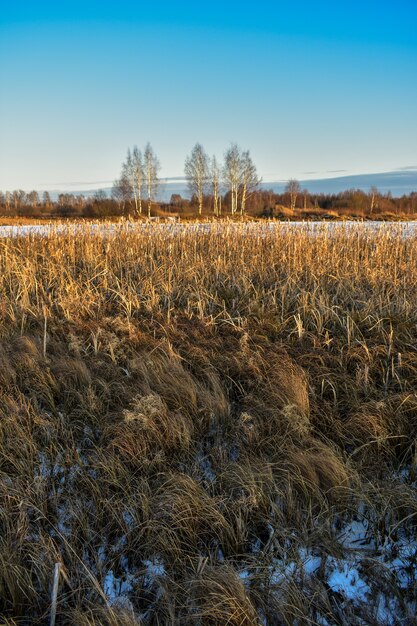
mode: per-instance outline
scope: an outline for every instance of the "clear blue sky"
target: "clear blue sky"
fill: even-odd
[[[136,2],[124,0],[108,2],[0,0],[0,189],[55,189],[105,186],[117,176],[128,145],[152,143],[162,163],[162,176],[181,176],[185,156],[197,140],[220,157],[231,140],[250,150],[264,180],[325,177],[333,175],[385,171],[417,164],[417,0],[286,1]]]

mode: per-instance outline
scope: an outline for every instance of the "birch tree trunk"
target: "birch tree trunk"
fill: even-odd
[[[158,171],[160,167],[159,162],[153,150],[152,146],[148,143],[145,148],[144,155],[144,167],[146,179],[147,201],[147,210],[148,220],[151,216],[151,207],[158,185]]]
[[[200,216],[202,215],[204,196],[204,192],[207,186],[209,175],[209,159],[202,145],[198,143],[196,143],[190,154],[186,159],[184,166],[184,171],[190,192],[192,196],[197,196],[198,206],[198,212]]]

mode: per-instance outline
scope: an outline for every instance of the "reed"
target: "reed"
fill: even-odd
[[[417,350],[417,237],[405,233],[405,225],[381,225],[377,230],[329,224],[318,227],[225,222],[217,225],[110,224],[104,226],[81,224],[52,228],[46,236],[28,235],[0,239],[0,619],[7,624],[47,624],[51,613],[51,571],[60,563],[60,582],[53,608],[57,624],[198,624],[370,624],[411,623],[416,610],[417,548],[413,539],[416,529]],[[334,581],[348,566],[356,571],[367,592],[342,588]],[[346,537],[360,526],[366,534],[348,543]]]

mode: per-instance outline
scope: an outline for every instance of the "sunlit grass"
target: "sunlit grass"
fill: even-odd
[[[285,225],[225,224],[213,227],[144,225],[135,230],[124,224],[102,232],[88,226],[0,240],[0,615],[7,623],[48,620],[54,563],[63,563],[58,602],[58,624],[282,624],[339,623],[341,613],[349,624],[381,623],[381,588],[392,601],[392,611],[405,621],[413,613],[416,549],[407,561],[409,584],[391,572],[394,556],[382,563],[369,546],[391,545],[415,536],[417,509],[415,490],[417,419],[417,237],[403,237],[403,226],[382,226],[376,231],[326,225],[296,230]],[[369,588],[369,597],[349,599],[330,586],[328,564],[354,555]],[[369,524],[368,547],[355,546],[346,552],[339,534],[355,517]],[[321,564],[312,576],[308,571],[305,557],[312,551]]]

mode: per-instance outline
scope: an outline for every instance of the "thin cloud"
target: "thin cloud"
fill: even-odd
[[[107,180],[103,181],[80,181],[72,182],[74,181],[66,182],[43,183],[39,183],[43,186],[66,186],[70,187],[77,186],[92,185],[107,184],[111,184],[114,182],[111,180]]]
[[[59,186],[72,187],[76,187],[88,185],[88,186],[92,185],[113,184],[114,180],[99,180],[97,181],[66,181],[56,182],[40,183],[40,186],[46,186],[55,187]],[[174,176],[172,177],[162,177],[161,180],[163,181],[182,182],[185,180],[184,176]]]

